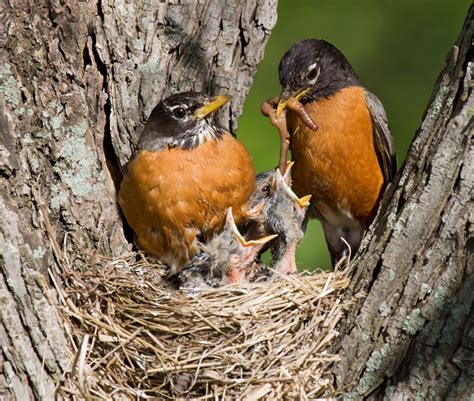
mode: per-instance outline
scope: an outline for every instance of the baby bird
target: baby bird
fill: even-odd
[[[246,238],[259,238],[270,234],[265,224],[265,215],[263,212],[265,205],[272,193],[272,189],[274,185],[275,177],[275,170],[268,170],[258,174],[255,178],[255,187],[247,203],[249,208],[254,212],[240,227]],[[269,244],[268,242],[265,247],[261,249],[261,253],[265,252],[268,248]]]
[[[181,288],[202,288],[217,287],[229,284],[247,283],[247,276],[252,265],[264,245],[278,236],[276,234],[270,235],[254,240],[246,240],[241,234],[236,226],[231,207],[227,209],[225,226],[222,232],[216,235],[207,244],[200,244],[200,252],[192,258],[179,275],[178,279]]]
[[[275,170],[268,170],[261,173],[256,176],[255,188],[250,197],[248,201],[249,207],[253,208],[260,204],[261,202],[266,200],[271,194],[271,190],[275,179]]]
[[[270,267],[284,273],[296,272],[295,252],[296,247],[304,235],[304,220],[311,196],[298,198],[291,188],[291,169],[294,163],[288,163],[285,167],[285,172],[283,177],[279,169],[266,171],[257,175],[255,189],[249,199],[249,206],[252,207],[264,201],[261,214],[248,221],[244,228],[247,238],[256,238],[277,233],[279,237],[261,249],[262,254],[269,246],[272,254]],[[269,272],[262,268],[255,277],[268,276]]]
[[[286,169],[284,177],[278,168],[274,173],[275,177],[270,196],[266,202],[263,209],[265,224],[268,233],[278,234],[278,238],[273,241],[271,245],[271,260],[270,267],[282,273],[292,273],[297,271],[295,256],[296,248],[298,244],[302,239],[304,235],[304,222],[307,210],[310,204],[311,194],[300,198],[293,192],[290,186],[291,180],[290,172],[293,163],[290,163]]]

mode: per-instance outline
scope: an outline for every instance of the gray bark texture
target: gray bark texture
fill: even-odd
[[[115,198],[121,166],[128,158],[149,113],[162,96],[189,89],[232,94],[235,100],[220,114],[221,124],[233,130],[276,17],[276,0],[125,1],[119,0],[62,1],[58,0],[4,0],[0,7],[0,400],[53,399],[56,386],[72,363],[64,328],[55,311],[56,295],[51,289],[49,271],[56,269],[55,261],[76,254],[70,265],[85,263],[87,250],[98,250],[106,254],[119,254],[128,247]],[[348,399],[384,399],[388,400],[437,399],[467,400],[474,393],[473,228],[472,192],[474,175],[473,126],[473,10],[471,6],[463,31],[438,81],[424,120],[396,182],[388,191],[384,204],[356,259],[354,276],[347,297],[367,292],[354,303],[340,329],[340,340],[334,347],[343,360],[334,367],[335,382]]]
[[[116,202],[116,190],[120,176],[120,167],[127,160],[148,115],[162,97],[180,91],[192,89],[212,94],[223,93],[232,94],[235,98],[219,116],[222,125],[233,130],[270,33],[276,21],[276,0],[125,1],[120,0],[63,1],[59,0],[3,0],[0,4],[0,375],[0,400],[53,399],[56,385],[72,363],[63,328],[54,308],[56,294],[47,283],[49,269],[55,269],[55,260],[77,254],[71,264],[83,263],[88,250],[96,249],[106,254],[119,254],[128,247]]]
[[[473,34],[474,30],[474,9],[472,5],[459,39],[448,55],[446,66],[439,77],[423,121],[396,182],[388,191],[376,222],[367,236],[354,264],[355,270],[347,297],[362,293],[368,293],[354,304],[340,328],[341,336],[334,349],[343,359],[334,368],[337,388],[344,389],[344,399],[351,400],[472,400],[474,396],[474,269],[473,206],[474,162],[473,131],[474,97],[472,91],[474,84]]]

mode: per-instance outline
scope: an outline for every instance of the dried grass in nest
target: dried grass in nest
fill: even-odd
[[[338,298],[349,282],[344,272],[309,274],[301,274],[278,278],[269,283],[259,283],[187,293],[167,287],[163,281],[165,272],[162,266],[152,264],[133,253],[119,258],[109,259],[97,256],[92,257],[89,264],[80,270],[71,268],[68,263],[63,263],[62,285],[57,287],[61,294],[62,304],[60,309],[71,344],[76,354],[73,368],[68,381],[59,389],[67,398],[84,399],[273,399],[313,399],[332,388],[329,366],[338,359],[327,350],[337,334],[335,327],[342,315],[344,307]]]

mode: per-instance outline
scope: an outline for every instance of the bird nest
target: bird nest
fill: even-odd
[[[61,299],[59,309],[64,321],[64,327],[75,355],[71,371],[58,391],[68,399],[243,399],[247,400],[270,399],[312,399],[333,392],[330,366],[339,358],[330,352],[330,345],[338,334],[335,327],[343,315],[346,304],[341,302],[341,294],[350,282],[345,271],[309,273],[275,277],[272,281],[212,289],[187,291],[172,289],[164,280],[165,270],[162,265],[154,264],[139,254],[132,253],[112,259],[96,255],[88,256],[87,266],[73,268],[64,260],[60,281],[52,275]]]

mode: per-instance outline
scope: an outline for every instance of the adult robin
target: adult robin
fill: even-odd
[[[261,249],[265,244],[274,239],[278,235],[269,235],[258,239],[248,240],[243,237],[239,231],[236,225],[231,208],[229,208],[226,217],[226,223],[224,229],[205,244],[200,244],[200,252],[193,257],[178,276],[180,287],[191,288],[198,288],[217,287],[228,284],[236,284],[248,282],[248,275],[251,273],[252,265]]]
[[[292,174],[294,191],[300,196],[307,194],[312,194],[311,206],[308,213],[313,218],[318,218],[322,223],[333,266],[349,251],[341,236],[348,242],[353,252],[357,251],[364,233],[374,218],[383,192],[396,173],[395,149],[383,105],[376,96],[363,87],[352,67],[342,53],[334,46],[323,40],[310,39],[298,42],[285,53],[279,64],[279,77],[282,88],[279,100],[269,102],[276,110],[270,116],[274,124],[282,120],[285,109],[292,159],[296,162]],[[284,147],[286,142],[285,133],[281,132]],[[280,166],[286,157],[283,151]]]
[[[118,200],[127,221],[136,235],[138,244],[142,249],[164,261],[171,269],[171,274],[177,273],[198,251],[198,239],[205,242],[223,227],[227,208],[232,207],[237,224],[246,216],[248,209],[246,203],[254,188],[255,178],[252,160],[244,146],[232,135],[216,125],[213,119],[213,113],[230,100],[228,96],[211,97],[203,93],[185,92],[170,96],[159,103],[150,115],[136,149],[129,162],[118,195]]]

